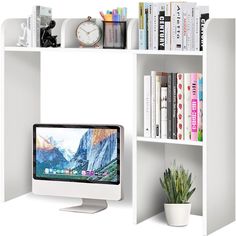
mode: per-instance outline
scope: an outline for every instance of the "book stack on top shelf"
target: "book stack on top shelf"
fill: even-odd
[[[196,51],[203,51],[203,32],[205,23],[209,18],[209,6],[197,6],[197,4],[192,2],[177,2],[155,3],[139,2],[139,49],[164,50]]]
[[[202,141],[203,128],[203,78],[201,73],[170,73],[151,71],[151,75],[144,75],[144,137],[167,139],[173,139],[191,141]]]

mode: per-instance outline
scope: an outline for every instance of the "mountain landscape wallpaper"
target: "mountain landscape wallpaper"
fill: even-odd
[[[113,129],[89,128],[90,129],[80,128],[59,128],[37,127],[36,136],[36,177],[48,179],[58,179],[67,181],[72,180],[72,181],[107,182],[117,183],[119,181],[118,176],[117,142],[117,130]]]

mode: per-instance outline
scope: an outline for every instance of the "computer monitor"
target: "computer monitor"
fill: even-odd
[[[69,211],[92,213],[105,209],[108,206],[106,200],[120,200],[122,196],[121,188],[122,178],[123,139],[123,127],[118,125],[83,125],[35,124],[33,127],[33,169],[32,190],[34,194],[60,196],[82,198],[82,205],[63,209]]]

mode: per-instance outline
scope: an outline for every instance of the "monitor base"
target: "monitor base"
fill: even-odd
[[[87,213],[92,214],[103,210],[107,208],[107,202],[106,200],[90,199],[82,199],[82,204],[78,206],[75,206],[61,209],[59,210],[65,211],[81,213]]]

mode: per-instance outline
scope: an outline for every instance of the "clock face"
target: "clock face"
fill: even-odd
[[[77,37],[80,43],[84,46],[92,46],[94,45],[100,40],[101,36],[101,31],[98,25],[91,21],[85,21],[80,24],[77,29]]]

